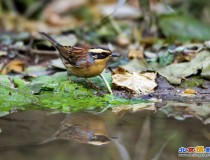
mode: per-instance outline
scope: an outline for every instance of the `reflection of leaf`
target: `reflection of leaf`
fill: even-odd
[[[198,104],[194,103],[193,104],[177,102],[167,102],[167,104],[163,107],[160,110],[167,114],[168,116],[172,116],[178,120],[183,120],[190,117],[196,117],[201,120],[204,121],[205,124],[206,122],[205,120],[209,117],[210,113],[210,103],[202,103]]]
[[[113,107],[112,112],[117,113],[115,114],[119,114],[121,112],[127,111],[136,112],[142,110],[156,110],[155,105],[155,103],[153,102],[148,103],[150,102],[146,103],[144,103],[129,105],[123,105],[115,107]]]
[[[129,90],[135,94],[139,95],[142,94],[146,94],[150,93],[154,91],[154,88],[158,85],[155,83],[156,75],[157,74],[150,72],[140,73],[136,72],[130,73],[124,69],[119,67],[118,68],[114,73],[112,77],[113,79],[113,84],[119,87],[128,89]]]
[[[163,76],[172,84],[180,84],[183,77],[184,78],[194,74],[197,74],[198,70],[202,69],[201,76],[209,79],[210,77],[210,73],[208,69],[210,66],[210,56],[209,52],[205,51],[203,51],[199,53],[198,52],[195,58],[191,61],[189,62],[176,64],[172,64],[168,66],[158,70],[158,73]]]

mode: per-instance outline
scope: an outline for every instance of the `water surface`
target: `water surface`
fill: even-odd
[[[154,160],[180,159],[178,156],[178,150],[180,147],[201,146],[210,146],[210,127],[208,123],[208,116],[209,114],[203,104],[190,104],[191,108],[187,105],[177,103],[174,105],[156,104],[157,110],[142,110],[132,113],[128,111],[115,113],[108,111],[96,114],[90,113],[55,113],[40,110],[18,111],[6,116],[0,117],[0,159],[5,160],[49,160],[65,160],[69,159],[86,160],[122,160],[156,159]],[[192,158],[183,158],[187,160]],[[201,112],[199,116],[199,111]]]

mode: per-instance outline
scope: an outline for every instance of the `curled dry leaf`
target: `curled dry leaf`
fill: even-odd
[[[156,73],[150,72],[146,72],[142,73],[134,72],[130,73],[123,68],[122,67],[118,67],[113,73],[112,77],[113,79],[113,84],[121,88],[124,88],[131,91],[134,95],[144,95],[150,93],[154,91],[154,89],[157,85],[155,81],[156,77]]]
[[[6,74],[12,71],[17,72],[19,73],[23,71],[25,67],[25,65],[22,61],[18,60],[14,60],[12,61],[2,68],[4,69],[1,70],[1,74]]]

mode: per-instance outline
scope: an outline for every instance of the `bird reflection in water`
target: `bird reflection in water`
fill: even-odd
[[[69,140],[78,141],[76,142],[83,143],[97,145],[102,145],[110,143],[112,139],[116,138],[115,137],[111,137],[111,135],[109,134],[105,125],[104,119],[98,115],[96,115],[88,113],[70,113],[72,114],[67,114],[66,118],[62,121],[58,129],[54,135],[51,138],[47,139],[40,143],[40,144],[44,144],[58,139]]]

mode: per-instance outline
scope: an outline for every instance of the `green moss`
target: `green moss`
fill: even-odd
[[[203,84],[203,80],[202,79],[200,76],[194,76],[189,79],[184,80],[181,84],[182,87],[185,87],[192,88]]]
[[[34,108],[51,109],[60,111],[65,112],[73,111],[92,110],[99,110],[117,105],[124,104],[130,104],[139,103],[143,100],[129,100],[122,98],[117,97],[107,94],[103,96],[95,96],[96,91],[92,89],[84,87],[83,82],[70,82],[67,77],[65,73],[59,73],[52,76],[44,76],[33,79],[31,83],[27,83],[21,79],[16,77],[12,77],[10,82],[7,76],[4,76],[4,83],[0,83],[0,112],[4,111],[8,111],[14,108],[23,109],[30,108]],[[96,77],[91,79],[92,80],[102,87],[104,87],[100,79]],[[15,82],[17,87],[18,88],[12,88],[10,84]]]

